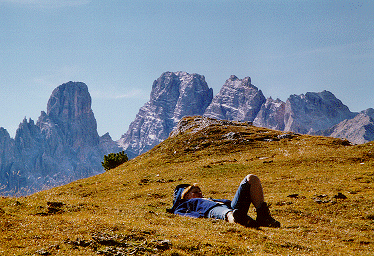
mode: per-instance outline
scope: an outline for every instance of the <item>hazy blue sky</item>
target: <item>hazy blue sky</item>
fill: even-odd
[[[140,107],[148,101],[153,81],[166,71],[183,71],[204,75],[209,86],[217,93],[231,74],[243,78],[250,75],[253,84],[263,91],[265,97],[279,98],[284,101],[292,94],[329,90],[353,111],[360,111],[374,106],[373,94],[374,78],[374,0],[353,1],[337,0],[242,0],[130,0],[0,0],[0,127],[6,128],[12,137],[24,117],[37,120],[42,110],[46,111],[47,102],[54,88],[68,81],[80,81],[87,84],[93,100],[92,106],[98,125],[99,134],[110,133],[115,141],[128,130],[129,123],[134,119]]]

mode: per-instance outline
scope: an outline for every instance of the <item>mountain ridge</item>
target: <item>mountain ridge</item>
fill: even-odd
[[[327,130],[341,122],[354,118],[358,113],[353,112],[330,92],[325,90],[321,92],[309,92],[299,95],[291,95],[285,103],[279,99],[265,98],[261,90],[252,84],[250,76],[240,79],[232,74],[226,81],[219,92],[213,98],[208,98],[209,105],[206,100],[200,104],[190,104],[186,101],[182,108],[190,115],[200,115],[223,120],[251,121],[256,125],[268,128],[305,134],[328,134]],[[178,90],[179,83],[170,83],[171,77],[196,76],[196,74],[191,75],[185,72],[165,72],[153,84],[150,100],[142,107],[127,131],[118,142],[128,153],[132,157],[142,154],[168,137],[169,134],[183,115],[175,116],[173,111],[175,111],[174,107],[168,107],[163,98],[153,97],[161,91],[164,95],[170,95],[166,98],[175,98],[175,90]],[[362,143],[362,136],[370,138],[374,132],[369,129],[365,129],[364,133],[358,137],[349,136],[352,143]],[[337,132],[332,136],[344,138],[344,134]],[[164,118],[164,125],[160,113],[167,116],[173,116],[173,118]],[[208,88],[204,77],[205,91]],[[200,106],[199,110],[190,106]],[[190,83],[188,88],[192,88]],[[196,98],[193,94],[191,98]]]
[[[329,136],[347,139],[357,145],[374,139],[374,110],[370,108],[355,114],[329,91],[309,92],[299,95],[291,95],[285,103],[279,99],[266,98],[261,91],[252,82],[250,76],[240,79],[234,75],[230,76],[217,94],[213,98],[213,90],[208,86],[203,75],[180,72],[165,72],[153,83],[149,101],[142,107],[126,133],[117,141],[113,141],[108,132],[100,137],[97,132],[97,124],[91,106],[92,101],[87,85],[81,82],[68,82],[57,87],[52,93],[47,104],[47,112],[42,111],[36,123],[31,119],[25,119],[19,124],[14,140],[4,128],[0,128],[0,188],[3,194],[28,194],[52,186],[60,185],[74,180],[104,172],[101,163],[104,154],[125,150],[129,157],[133,158],[148,151],[169,137],[183,116],[193,116],[197,115],[232,121],[247,121],[259,126],[282,131]]]

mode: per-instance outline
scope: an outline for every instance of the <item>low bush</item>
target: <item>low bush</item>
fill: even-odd
[[[104,170],[108,171],[109,170],[119,166],[120,165],[128,161],[127,153],[126,155],[123,150],[122,152],[116,153],[111,153],[107,155],[104,155],[104,160],[102,163],[103,168],[104,166]]]

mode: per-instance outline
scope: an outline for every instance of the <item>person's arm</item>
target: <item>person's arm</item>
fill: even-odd
[[[231,207],[231,200],[225,199],[213,199],[213,201],[225,204],[226,205]]]
[[[176,214],[197,218],[204,218],[208,210],[218,204],[218,203],[213,201],[200,198],[193,198],[195,199],[190,199],[185,201],[178,205],[174,212]]]
[[[179,209],[178,209],[174,211],[174,213],[179,215],[184,216],[196,218],[200,218],[204,217],[203,215],[197,212],[192,212],[194,211],[188,212],[182,211]]]

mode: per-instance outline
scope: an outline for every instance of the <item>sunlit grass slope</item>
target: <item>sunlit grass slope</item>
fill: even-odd
[[[26,197],[0,199],[0,255],[374,255],[374,142],[355,146],[338,139],[294,134],[282,137],[282,132],[256,127],[243,123],[226,123],[220,125],[212,125],[194,132],[188,131],[168,139],[150,151],[124,164],[101,175],[81,180]],[[212,219],[196,219],[169,214],[164,210],[171,206],[173,189],[177,184],[199,182],[206,197],[231,199],[244,176],[250,173],[258,175],[263,183],[266,200],[272,204],[270,209],[273,215],[282,225],[280,229],[268,228],[253,229]],[[249,214],[255,216],[252,206]],[[187,122],[193,122],[194,118],[188,118]]]

